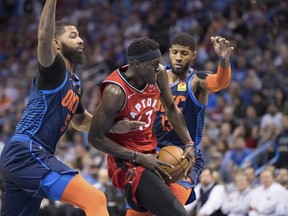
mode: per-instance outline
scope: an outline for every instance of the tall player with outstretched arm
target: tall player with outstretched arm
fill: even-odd
[[[92,117],[85,109],[81,101],[82,91],[81,84],[73,69],[75,65],[84,63],[83,42],[75,26],[67,22],[57,22],[55,25],[56,0],[46,0],[41,17],[38,30],[38,43],[37,52],[39,61],[36,74],[31,85],[27,106],[16,128],[16,133],[5,146],[1,155],[0,164],[4,179],[4,187],[1,211],[1,216],[37,216],[42,198],[60,201],[77,206],[85,211],[87,216],[108,216],[106,205],[106,199],[104,193],[92,186],[79,175],[77,171],[64,164],[54,156],[56,144],[65,131],[70,122],[75,129],[85,131],[89,129]]]
[[[193,188],[195,185],[199,174],[203,165],[202,155],[199,146],[202,138],[205,116],[205,108],[208,101],[208,91],[218,92],[222,89],[227,88],[230,82],[231,73],[230,64],[230,55],[233,48],[228,40],[219,36],[211,37],[211,42],[213,43],[214,49],[219,58],[217,73],[215,74],[209,71],[197,71],[191,67],[191,64],[195,58],[197,53],[196,48],[196,44],[192,36],[187,33],[180,33],[172,39],[169,51],[169,56],[171,65],[166,67],[168,75],[169,83],[175,102],[183,114],[191,137],[195,144],[195,152],[196,162],[187,179],[174,184],[170,187],[173,192],[178,198],[183,205],[191,202],[194,200],[194,196],[188,197],[192,194],[186,189]],[[182,142],[177,135],[175,131],[167,118],[163,105],[159,103],[157,107],[157,114],[153,129],[158,139],[160,148],[169,145],[176,145],[182,148],[184,147]]]

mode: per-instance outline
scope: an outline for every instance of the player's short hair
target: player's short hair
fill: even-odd
[[[185,33],[180,33],[176,35],[172,40],[170,46],[171,49],[172,45],[176,45],[185,46],[190,47],[188,48],[192,51],[195,51],[196,49],[196,43],[194,39],[191,34]]]
[[[132,42],[131,42],[127,49],[127,56],[133,56],[138,54],[142,54],[150,51],[159,49],[160,45],[158,43],[153,40],[146,37],[141,37],[136,39]]]
[[[56,38],[63,34],[65,31],[64,27],[67,26],[73,26],[75,25],[71,23],[71,22],[63,20],[59,21],[56,21],[55,26],[55,32],[54,37]]]

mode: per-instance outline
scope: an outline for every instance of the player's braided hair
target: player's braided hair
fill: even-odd
[[[128,47],[127,52],[127,56],[130,56],[145,53],[151,50],[155,50],[159,48],[159,44],[153,40],[145,37],[141,37],[136,39],[132,42],[131,43]]]
[[[186,33],[180,33],[178,34],[173,38],[171,42],[170,47],[172,47],[172,45],[176,45],[185,46],[189,47],[191,51],[195,51],[196,49],[196,43],[194,39],[190,34]]]
[[[67,26],[74,26],[74,24],[70,23],[71,22],[60,20],[62,21],[56,21],[55,26],[55,33],[54,37],[57,38],[65,32],[65,31],[64,27]]]

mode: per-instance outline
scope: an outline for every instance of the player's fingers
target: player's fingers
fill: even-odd
[[[195,160],[193,159],[188,161],[190,162],[189,163],[187,168],[184,174],[185,177],[187,178],[189,175],[193,166],[194,166],[195,162]]]
[[[190,162],[189,164],[186,170],[185,169],[184,177],[187,178],[188,177],[191,170],[193,166],[192,162],[191,164]]]
[[[130,132],[134,131],[138,131],[139,129],[139,127],[133,127],[135,128],[130,128],[129,131]]]
[[[162,176],[165,176],[171,180],[172,180],[172,178],[169,174],[168,172],[167,172],[163,169],[159,167],[159,169],[157,171],[161,177],[164,182],[164,178],[163,180]],[[160,173],[161,171],[161,175]]]
[[[154,172],[163,182],[165,182],[163,178],[157,169],[155,169]]]
[[[216,37],[212,37],[210,38],[212,43],[213,43],[214,46],[217,44]]]
[[[226,39],[224,38],[219,38],[217,42],[221,44],[221,43],[225,43]]]
[[[139,127],[145,125],[145,122],[137,121],[132,121],[130,126],[134,128],[135,127]]]
[[[185,158],[189,160],[191,160],[191,156],[189,152],[190,151],[184,151],[183,156],[182,154],[182,159],[186,159]]]
[[[153,156],[157,158],[159,154],[159,151],[157,151]]]
[[[187,152],[185,150],[182,156],[182,159],[185,159],[187,156]]]
[[[174,168],[174,166],[168,163],[160,161],[161,160],[158,160],[158,164],[161,165],[168,166],[166,167]]]

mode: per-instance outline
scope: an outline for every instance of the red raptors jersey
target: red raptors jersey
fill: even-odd
[[[108,137],[126,148],[140,152],[147,152],[151,151],[155,149],[157,145],[157,140],[152,130],[153,124],[156,114],[156,106],[159,99],[160,93],[159,88],[157,84],[147,84],[144,89],[140,91],[127,82],[121,74],[126,72],[129,66],[124,66],[110,74],[103,82],[101,86],[101,93],[107,84],[112,83],[119,86],[125,94],[125,100],[124,104],[122,108],[117,115],[115,121],[122,120],[124,119],[141,121],[146,123],[145,125],[140,127],[140,130],[134,132],[130,132],[125,134],[117,134],[109,133]]]

